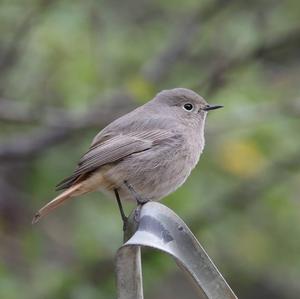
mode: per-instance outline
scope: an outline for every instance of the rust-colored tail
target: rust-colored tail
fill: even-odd
[[[59,195],[39,210],[35,215],[32,221],[33,224],[37,223],[40,219],[48,214],[66,201],[74,197],[83,194],[81,193],[84,193],[79,190],[82,184],[83,183],[79,183],[71,187]]]

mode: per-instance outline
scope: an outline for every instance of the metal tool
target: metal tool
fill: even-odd
[[[116,264],[118,295],[118,299],[143,299],[142,269],[141,264],[141,246],[157,249],[172,256],[180,268],[192,279],[201,299],[230,299],[237,298],[221,274],[203,248],[189,229],[182,219],[171,210],[162,204],[157,202],[148,202],[134,211],[129,218],[128,226],[124,233],[125,242],[118,251],[116,257]]]

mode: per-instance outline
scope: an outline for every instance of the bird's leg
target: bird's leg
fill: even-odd
[[[115,187],[114,191],[118,205],[120,213],[123,223],[123,231],[126,231],[128,218],[125,214],[123,208],[120,198],[119,194],[117,189]]]
[[[136,201],[138,205],[142,205],[148,202],[150,200],[144,199],[135,191],[135,190],[132,185],[128,183],[129,182],[125,180],[124,183],[125,185],[131,193]]]
[[[129,182],[125,180],[124,183],[125,185],[131,193],[136,201],[138,206],[135,211],[135,221],[138,222],[139,222],[140,216],[141,206],[149,201],[148,199],[143,199],[135,190],[132,185],[128,183]]]

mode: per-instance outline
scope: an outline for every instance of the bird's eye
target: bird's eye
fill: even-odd
[[[192,111],[194,107],[191,103],[187,103],[183,105],[183,109],[190,112],[191,111]]]

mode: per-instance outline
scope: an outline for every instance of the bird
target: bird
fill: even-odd
[[[124,212],[121,200],[135,200],[140,206],[149,201],[158,201],[174,191],[184,183],[198,162],[203,151],[205,143],[204,130],[207,113],[212,110],[222,108],[222,105],[210,105],[198,93],[186,88],[175,88],[161,91],[150,101],[115,120],[108,125],[95,136],[88,150],[80,159],[73,173],[62,181],[56,187],[56,191],[63,191],[59,195],[40,209],[35,215],[32,222],[36,223],[42,218],[61,205],[71,199],[95,191],[107,191],[115,196],[120,210],[122,221],[126,223],[127,218]]]

